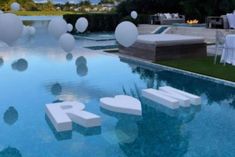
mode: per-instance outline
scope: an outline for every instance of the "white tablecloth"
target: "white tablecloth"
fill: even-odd
[[[222,63],[226,63],[230,64],[235,65],[235,35],[234,35],[230,34],[232,35],[227,35],[225,41],[223,52],[221,57],[221,61]]]

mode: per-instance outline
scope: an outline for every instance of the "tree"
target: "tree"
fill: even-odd
[[[132,10],[136,10],[138,13],[143,14],[148,14],[165,13],[169,12],[170,13],[174,13],[179,12],[177,13],[185,14],[187,18],[196,18],[200,20],[202,22],[204,21],[206,16],[219,16],[225,14],[229,12],[232,12],[235,7],[235,0],[125,0],[127,1],[123,1],[117,6],[117,11],[121,16],[125,16],[129,15]]]
[[[0,9],[1,9],[5,11],[9,11],[10,10],[10,6],[13,2],[17,2],[21,5],[21,9],[24,10],[32,9],[32,7],[36,7],[36,5],[33,0],[0,0]]]
[[[79,6],[91,6],[91,2],[88,0],[82,0],[79,4]]]
[[[101,4],[114,4],[115,2],[115,0],[101,0],[100,3]]]

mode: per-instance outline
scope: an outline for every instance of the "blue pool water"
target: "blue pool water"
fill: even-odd
[[[101,43],[77,39],[76,48],[69,57],[59,47],[57,42],[39,29],[34,39],[21,39],[14,48],[0,47],[0,56],[3,60],[0,66],[0,157],[95,157],[209,157],[235,157],[235,88],[230,87],[172,72],[161,69],[152,70],[147,68],[121,61],[118,56],[109,55],[82,48],[92,44],[95,46]],[[102,116],[102,124],[101,128],[85,129],[75,125],[73,131],[60,134],[56,133],[45,115],[45,103],[73,100],[80,101],[86,105],[86,110]],[[148,87],[157,88],[164,85],[168,85],[202,96],[202,106],[181,109],[173,112],[140,97],[140,90]],[[101,109],[99,99],[108,96],[114,96],[119,94],[125,94],[133,96],[141,100],[143,109],[143,117],[135,117],[116,114]],[[85,56],[87,64],[77,68],[74,61],[80,56]],[[23,57],[28,62],[14,62]]]

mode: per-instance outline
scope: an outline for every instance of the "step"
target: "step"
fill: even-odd
[[[174,88],[169,86],[166,86],[158,88],[162,91],[164,91],[174,95],[175,94],[181,95],[186,97],[190,99],[191,104],[196,105],[200,105],[201,103],[201,98],[199,96],[191,94],[192,93],[188,93]]]
[[[179,108],[179,101],[155,89],[146,89],[142,90],[142,96],[153,101],[163,105],[171,109],[175,109]]]
[[[180,94],[176,93],[170,93],[163,90],[159,90],[160,93],[161,91],[161,93],[173,98],[179,101],[179,105],[182,107],[190,107],[191,103],[189,98]]]

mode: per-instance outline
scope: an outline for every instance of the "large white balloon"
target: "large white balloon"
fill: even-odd
[[[116,27],[115,33],[115,37],[119,44],[120,44],[125,47],[129,47],[133,44],[134,44],[137,39],[138,35],[138,31],[136,26],[132,23],[128,21],[125,21],[121,23]]]
[[[75,46],[75,40],[73,36],[70,34],[66,33],[62,35],[59,40],[59,43],[63,50],[67,52],[71,52]]]
[[[67,32],[67,25],[66,21],[62,18],[61,17],[57,17],[57,18],[52,19],[49,24],[48,29],[49,33],[53,35],[54,37],[58,38],[63,34]]]
[[[68,25],[67,23],[67,31],[70,32],[73,30],[73,25],[69,23]]]
[[[20,5],[19,3],[15,2],[11,4],[11,10],[14,11],[19,11],[21,6]]]
[[[4,14],[0,14],[0,40],[10,45],[14,42],[21,36],[23,29],[23,24],[19,17],[14,14],[10,13],[6,13]]]
[[[131,17],[134,19],[136,19],[138,17],[138,13],[136,11],[132,11],[131,13]]]
[[[1,9],[0,12],[0,14],[3,14],[4,13]]]
[[[75,26],[77,30],[77,31],[82,33],[85,32],[88,26],[88,20],[86,18],[82,17],[78,19],[75,25]]]

